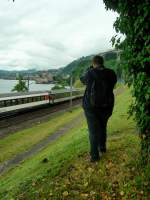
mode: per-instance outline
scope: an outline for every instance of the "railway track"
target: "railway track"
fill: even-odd
[[[66,111],[70,109],[70,105],[69,101],[61,103],[54,105],[41,107],[41,108],[26,110],[28,111],[23,111],[0,118],[0,139],[1,139],[7,136],[16,132],[17,131],[25,129],[23,128],[28,128],[34,126],[32,125],[38,124],[49,119],[49,117],[56,113]],[[73,107],[74,107],[81,104],[81,99],[75,99],[77,100],[73,100]]]

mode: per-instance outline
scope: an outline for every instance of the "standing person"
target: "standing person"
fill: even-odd
[[[106,130],[108,120],[112,113],[114,105],[114,97],[113,90],[115,85],[117,81],[117,79],[116,75],[114,71],[105,67],[104,66],[104,62],[103,57],[97,55],[97,56],[94,57],[92,61],[92,65],[84,75],[80,77],[81,82],[86,85],[86,88],[85,93],[83,99],[83,107],[87,121],[89,132],[90,148],[91,162],[99,161],[100,157],[100,152],[105,154],[106,150],[106,139],[107,135]]]

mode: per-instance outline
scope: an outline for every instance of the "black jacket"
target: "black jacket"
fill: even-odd
[[[108,83],[110,90],[112,101],[112,105],[110,105],[108,109],[110,109],[110,113],[112,111],[114,104],[114,97],[113,90],[115,85],[117,81],[117,77],[114,71],[110,69],[103,67],[105,68],[92,68],[88,69],[88,70],[84,75],[80,77],[81,82],[85,85],[86,85],[86,89],[85,92],[83,99],[83,108],[86,109],[93,109],[90,103],[90,94],[89,96],[91,89],[91,88],[94,78],[93,73],[96,73],[98,77],[99,77],[103,76],[108,82]]]

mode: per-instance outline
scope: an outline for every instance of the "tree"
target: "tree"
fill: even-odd
[[[122,50],[122,55],[123,67],[125,72],[126,80],[129,86],[133,86],[132,92],[134,99],[131,106],[130,111],[131,114],[134,114],[139,130],[141,138],[141,147],[142,163],[149,163],[150,154],[149,156],[150,148],[150,69],[149,65],[150,57],[149,59],[150,49],[150,37],[149,33],[150,5],[150,1],[148,0],[104,0],[107,9],[111,9],[118,12],[119,16],[114,24],[117,33],[121,33],[125,35],[125,38],[123,42],[120,42],[120,37],[118,40],[117,36],[113,37],[112,40],[116,47]]]
[[[12,90],[13,91],[21,92],[25,92],[29,90],[28,89],[26,85],[26,84],[25,80],[24,82],[22,77],[20,74],[17,78],[18,82],[14,87]]]

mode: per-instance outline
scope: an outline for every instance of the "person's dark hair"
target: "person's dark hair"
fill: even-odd
[[[102,56],[97,55],[95,56],[94,56],[92,61],[93,63],[94,64],[102,66],[104,65],[104,60]]]

